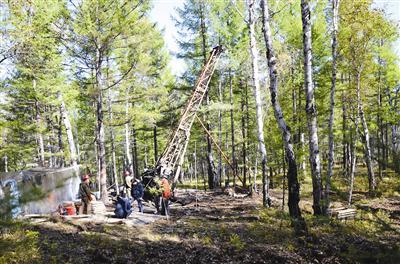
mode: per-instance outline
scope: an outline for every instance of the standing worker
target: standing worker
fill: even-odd
[[[125,178],[125,185],[126,197],[129,199],[133,198],[131,197],[132,183],[133,178],[130,174],[129,170],[127,170],[124,172]]]
[[[91,213],[91,201],[95,200],[94,195],[91,193],[89,185],[90,181],[90,177],[87,174],[82,177],[82,182],[80,183],[79,190],[79,194],[82,201],[82,204],[80,208],[79,209],[79,214],[86,214]]]
[[[161,214],[164,215],[169,216],[169,199],[171,196],[171,189],[168,180],[166,176],[163,176],[161,182],[161,188],[162,192],[161,201]]]
[[[144,210],[142,201],[143,201],[144,190],[143,185],[139,179],[135,179],[133,183],[132,190],[132,196],[135,202],[135,200],[136,200],[138,204],[139,212],[143,213]]]

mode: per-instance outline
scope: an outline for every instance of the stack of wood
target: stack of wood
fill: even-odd
[[[91,214],[98,215],[103,215],[107,213],[106,207],[104,203],[101,201],[92,201],[91,204],[92,210]]]
[[[331,208],[329,211],[329,215],[331,215],[331,217],[334,217],[340,220],[354,219],[356,215],[356,210],[351,208],[341,207],[339,208]]]

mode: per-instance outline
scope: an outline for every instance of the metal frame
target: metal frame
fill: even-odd
[[[220,56],[223,51],[222,46],[216,46],[211,52],[206,64],[205,64],[197,81],[190,100],[187,104],[177,127],[172,137],[163,153],[160,157],[156,165],[156,169],[160,172],[160,176],[166,176],[170,181],[174,172],[175,172],[174,182],[177,180],[189,140],[191,127],[193,123],[207,91],[209,83],[213,74],[217,63]]]

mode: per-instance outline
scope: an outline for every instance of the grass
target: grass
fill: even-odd
[[[124,263],[132,259],[148,258],[154,260],[160,255],[171,251],[187,254],[200,254],[215,256],[229,254],[230,260],[240,261],[241,255],[270,254],[277,262],[282,257],[281,263],[287,258],[294,260],[301,259],[305,262],[325,261],[371,263],[400,263],[399,228],[386,210],[358,210],[356,220],[342,222],[328,217],[315,216],[302,210],[308,229],[308,234],[298,237],[294,233],[288,212],[275,208],[262,209],[258,206],[246,208],[242,206],[238,212],[235,205],[230,207],[230,212],[226,213],[224,208],[214,208],[214,212],[225,216],[209,222],[202,215],[183,218],[179,221],[162,222],[144,227],[129,227],[121,225],[103,225],[79,233],[64,229],[62,223],[52,223],[40,229],[33,224],[13,221],[0,221],[0,263],[59,263],[67,261],[73,263],[87,263],[95,259],[100,262],[113,263]],[[378,203],[384,199],[378,197],[372,199],[365,195],[367,180],[365,168],[359,168],[355,188],[358,197],[354,204]],[[397,194],[400,178],[390,174],[380,182],[378,190],[382,198]],[[335,192],[331,199],[338,202],[345,202],[347,198],[347,181],[337,173],[334,178],[332,188]],[[302,201],[312,202],[311,181],[307,176],[303,181],[301,190]],[[243,214],[259,216],[259,220],[250,221],[236,217]],[[178,186],[190,188],[196,186],[193,182]],[[275,181],[279,182],[279,177],[275,176]],[[281,193],[282,189],[276,188],[277,192]],[[204,186],[199,185],[199,191]]]
[[[0,264],[13,263],[37,263],[41,258],[39,247],[39,234],[37,231],[27,230],[23,228],[23,224],[19,222],[9,221],[2,221],[0,224]]]

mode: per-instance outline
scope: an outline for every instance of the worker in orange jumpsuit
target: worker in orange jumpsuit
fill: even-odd
[[[169,200],[171,196],[171,189],[168,180],[166,176],[163,176],[161,182],[161,188],[162,192],[161,199],[161,214],[164,215],[168,216],[169,214]]]

